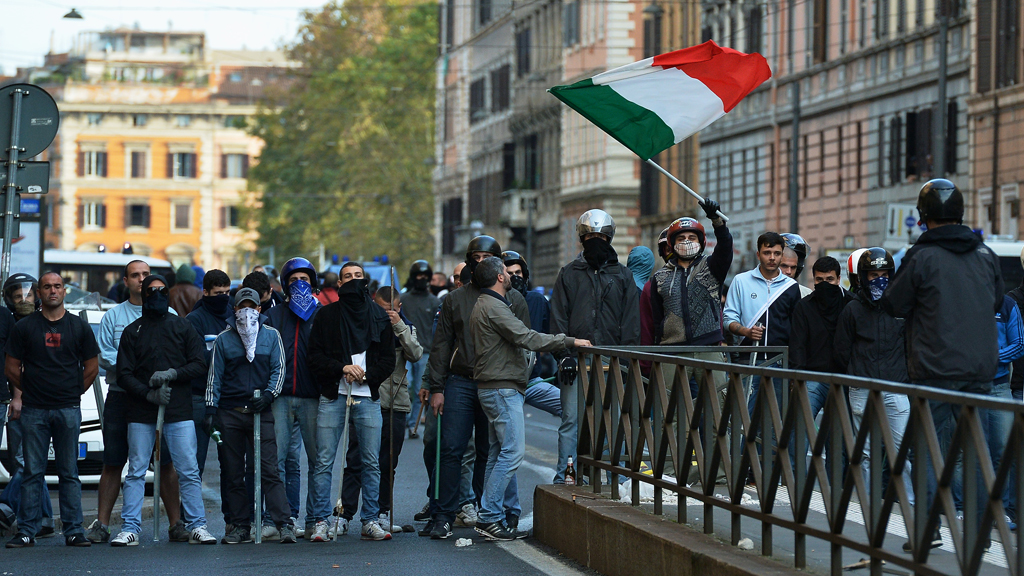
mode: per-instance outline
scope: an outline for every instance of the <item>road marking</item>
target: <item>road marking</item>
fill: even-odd
[[[510,542],[498,542],[497,546],[518,559],[549,576],[588,576],[584,572],[568,565],[559,559],[543,552],[525,542],[517,540]]]
[[[524,459],[520,465],[520,469],[524,469],[529,470],[539,475],[543,478],[543,483],[550,483],[555,474],[555,469],[551,467],[532,463]]]

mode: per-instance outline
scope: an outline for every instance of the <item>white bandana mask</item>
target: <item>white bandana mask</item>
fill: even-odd
[[[254,361],[257,337],[259,329],[259,310],[252,308],[242,308],[235,311],[236,327],[246,351],[246,356],[249,362]]]
[[[682,240],[676,244],[674,250],[679,257],[685,260],[690,260],[696,257],[700,252],[700,244],[689,240]]]

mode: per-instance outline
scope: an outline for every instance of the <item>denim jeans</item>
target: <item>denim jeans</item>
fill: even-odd
[[[909,419],[910,407],[909,399],[906,395],[883,392],[882,399],[886,409],[886,414],[896,450],[899,451]],[[870,391],[866,389],[856,388],[849,388],[849,404],[852,415],[853,431],[856,437],[861,427]],[[863,451],[864,458],[861,465],[866,482],[870,490],[870,471],[872,460],[869,435],[869,441],[865,443]],[[911,479],[912,465],[908,459],[904,469],[904,480],[910,507],[914,506],[915,500]],[[874,460],[881,466],[883,455],[875,455]]]
[[[981,421],[994,471],[998,472],[1003,452],[1007,443],[1013,420],[1013,413],[999,410],[985,410],[981,412]],[[958,457],[954,473],[952,489],[955,507],[960,511],[963,506],[963,466],[962,457]],[[990,396],[1006,400],[1012,400],[1013,396],[1008,382],[994,384]],[[1007,483],[1002,496],[1004,508],[1009,509],[1011,504],[1011,496],[1013,484]]]
[[[206,525],[201,483],[196,458],[196,438],[194,424],[191,420],[164,423],[162,433],[167,442],[178,475],[184,521],[187,529],[191,530]],[[125,478],[122,515],[122,531],[141,534],[141,513],[144,499],[145,477],[150,464],[156,436],[156,424],[130,422],[128,428],[129,454],[129,471]]]
[[[352,397],[356,403],[350,407],[350,416],[355,426],[362,466],[360,477],[362,491],[361,520],[365,523],[377,520],[379,512],[378,506],[380,477],[380,469],[378,459],[381,441],[382,416],[379,402],[367,397]],[[333,512],[331,497],[333,485],[332,473],[344,427],[348,424],[345,420],[346,399],[344,395],[334,400],[319,399],[317,422],[317,456],[312,486],[314,493],[314,521],[326,520]]]
[[[51,439],[54,448],[55,462],[59,483],[59,498],[63,535],[67,537],[84,533],[82,526],[83,518],[80,483],[77,464],[78,444],[81,422],[81,412],[79,406],[59,409],[46,409],[23,407],[20,418],[23,432],[24,477],[21,504],[18,514],[20,532],[31,537],[35,536],[41,525],[42,499],[49,499],[45,479],[48,449]]]
[[[534,378],[530,383],[527,388],[525,395],[525,404],[538,408],[556,417],[561,418],[562,410],[561,393],[558,387],[539,378]]]
[[[558,450],[555,475],[553,479],[553,484],[564,484],[565,480],[564,476],[569,457],[576,457],[578,438],[578,408],[580,379],[578,377],[576,382],[572,385],[559,385],[561,410],[561,421],[558,431]]]
[[[420,359],[416,362],[406,362],[408,372],[409,390],[411,402],[411,409],[409,414],[407,415],[406,426],[411,428],[419,423],[414,421],[419,414],[420,404],[418,393],[421,387],[423,374],[428,364],[429,358],[429,353],[425,346],[423,353]]]
[[[305,525],[312,525],[314,506],[312,485],[310,481],[317,459],[317,421],[319,406],[319,398],[301,398],[293,396],[279,396],[271,406],[274,417],[275,437],[279,439],[277,446],[277,461],[288,499],[291,516],[297,518],[299,513],[299,502],[301,485],[299,468],[288,469],[290,460],[298,467],[299,445],[304,446],[307,459],[307,491]],[[265,512],[264,523],[269,517]],[[297,426],[299,434],[295,435]]]
[[[8,455],[16,470],[5,488],[0,494],[0,502],[4,502],[14,511],[19,514],[22,497],[21,488],[24,478],[23,434],[21,420],[11,420],[7,423],[8,435]],[[51,499],[48,496],[42,499],[42,515],[41,526],[50,528],[54,527]]]
[[[479,401],[475,381],[456,375],[448,375],[444,393],[444,410],[441,420],[441,443],[439,500],[436,504],[435,520],[441,519],[453,522],[461,502],[462,492],[460,488],[464,458],[470,438],[475,430],[477,450],[475,468],[486,470],[486,453],[480,455],[480,449],[486,445],[488,422]]]
[[[510,509],[508,513],[518,516],[522,513],[519,507],[516,472],[525,457],[525,422],[523,413],[524,395],[513,389],[481,389],[478,393],[480,404],[489,421],[488,429],[490,446],[487,463],[483,495],[481,499],[480,521],[488,523],[503,521],[506,516],[506,506]]]

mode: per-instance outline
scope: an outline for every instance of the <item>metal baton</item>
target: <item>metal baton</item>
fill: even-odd
[[[159,541],[160,509],[160,497],[161,463],[161,443],[162,429],[164,422],[166,409],[166,405],[159,405],[155,430],[154,459],[153,504],[154,532],[153,537],[153,541]]]
[[[254,445],[253,449],[254,459],[254,491],[255,495],[254,514],[254,523],[255,529],[254,542],[260,545],[262,538],[262,507],[261,478],[261,416],[260,412],[253,412],[254,426]],[[262,392],[257,388],[253,393],[253,400],[259,400]]]

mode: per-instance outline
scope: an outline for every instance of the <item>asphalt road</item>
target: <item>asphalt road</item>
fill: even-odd
[[[131,548],[113,548],[107,545],[96,545],[87,549],[73,549],[63,546],[63,537],[40,539],[34,548],[17,550],[0,549],[0,571],[3,575],[122,574],[252,574],[255,568],[268,575],[327,573],[334,570],[345,573],[429,576],[450,574],[453,567],[471,573],[524,576],[594,574],[529,540],[498,544],[486,542],[470,528],[457,528],[453,537],[445,541],[435,541],[412,534],[395,534],[393,541],[361,541],[356,534],[341,537],[335,542],[314,544],[302,539],[294,545],[267,542],[260,544],[201,546],[167,542],[164,520],[160,542],[152,542],[152,520],[144,520],[141,545]],[[520,529],[532,526],[533,486],[551,481],[557,446],[557,419],[546,413],[527,407],[527,458],[518,475],[523,513]],[[422,464],[422,441],[407,439],[397,473],[395,496],[396,524],[413,523],[412,516],[425,504],[426,474]],[[223,536],[223,520],[220,512],[217,459],[212,445],[203,487],[210,530],[218,537]],[[89,510],[95,510],[96,491],[86,489],[82,495],[87,524],[92,521]],[[472,546],[456,547],[456,538],[471,538]],[[305,473],[303,469],[303,508],[305,500]],[[57,511],[57,495],[54,489],[51,495]]]

